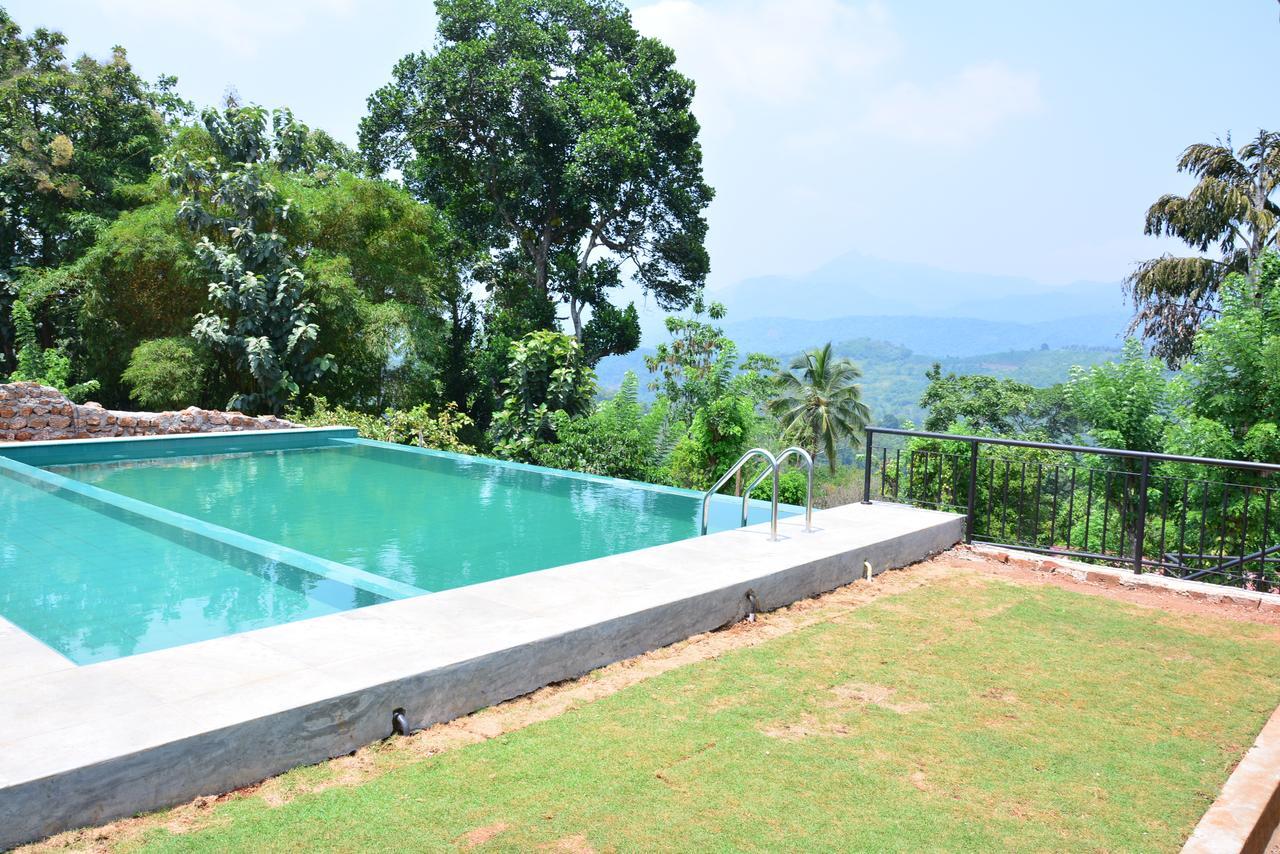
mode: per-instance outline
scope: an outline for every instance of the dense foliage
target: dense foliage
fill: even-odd
[[[24,276],[74,261],[93,244],[96,234],[120,213],[138,204],[134,186],[151,176],[151,161],[166,145],[171,121],[187,113],[190,108],[173,94],[173,78],[162,78],[152,86],[133,73],[124,48],[116,47],[106,62],[83,56],[69,63],[65,54],[66,36],[41,28],[25,36],[5,10],[0,7],[0,369],[12,369],[16,356],[11,307]],[[52,344],[54,335],[36,318],[43,345]]]
[[[638,400],[639,381],[635,374],[629,374],[616,395],[593,409],[588,415],[576,419],[561,411],[553,415],[554,442],[540,442],[531,448],[529,458],[540,465],[573,470],[605,476],[647,481],[667,480],[662,467],[669,450],[669,404],[664,400],[646,410]]]
[[[130,397],[145,409],[152,410],[178,409],[202,398],[212,358],[192,338],[172,337],[144,341],[133,350],[128,365],[120,378],[131,388]]]
[[[525,458],[535,443],[553,441],[556,437],[556,423],[552,416],[572,418],[584,414],[590,409],[595,389],[594,373],[584,360],[581,345],[570,336],[550,331],[534,331],[512,346],[508,371],[504,384],[504,400],[502,409],[495,417],[490,431],[495,449],[505,457]]]
[[[299,409],[288,412],[288,417],[295,422],[311,426],[341,425],[356,428],[361,437],[381,441],[462,453],[474,453],[475,449],[462,439],[463,434],[473,425],[469,417],[449,404],[437,412],[425,404],[408,409],[391,409],[375,414],[331,405],[324,397],[312,397],[306,410]]]
[[[16,347],[16,368],[9,377],[10,382],[33,382],[56,388],[74,400],[82,400],[98,388],[96,381],[88,381],[74,384],[70,382],[71,368],[70,360],[60,348],[45,348],[36,336],[35,325],[29,310],[23,302],[16,302],[12,310],[12,317]]]

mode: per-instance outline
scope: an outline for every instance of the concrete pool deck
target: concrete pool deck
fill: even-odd
[[[765,524],[90,665],[77,666],[0,619],[0,848],[246,785],[293,767],[340,755],[390,735],[393,710],[402,709],[412,730],[437,723],[739,619],[748,612],[752,598],[766,611],[862,578],[864,560],[877,572],[910,564],[952,546],[963,537],[963,517],[889,504],[855,504],[814,513],[815,532],[805,533],[801,517],[781,520],[779,542],[769,542]]]

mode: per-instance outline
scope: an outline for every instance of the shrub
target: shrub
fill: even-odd
[[[688,431],[673,448],[668,473],[674,485],[695,489],[705,489],[712,485],[719,476],[730,467],[745,450],[756,418],[752,401],[744,396],[728,395],[714,400],[696,413]]]
[[[191,339],[171,337],[144,341],[133,349],[128,365],[120,377],[130,389],[130,397],[146,410],[173,410],[200,403],[209,365],[208,354]]]
[[[806,498],[807,479],[805,471],[798,469],[789,469],[781,472],[779,480],[779,503],[804,506]],[[767,478],[754,489],[751,495],[753,499],[769,501],[772,496],[772,488],[771,479]]]
[[[354,427],[363,438],[462,453],[474,453],[475,449],[461,440],[458,434],[474,425],[473,420],[450,403],[441,411],[433,413],[427,405],[423,404],[408,410],[389,409],[380,416],[348,409],[341,406],[330,406],[325,398],[312,396],[310,400],[311,413],[295,410],[288,413],[289,420],[309,426],[325,426],[340,425]]]
[[[663,437],[669,407],[665,400],[658,401],[649,412],[645,412],[638,399],[639,383],[635,373],[627,371],[617,396],[601,404],[589,415],[573,418],[561,410],[551,415],[556,442],[534,443],[529,450],[530,461],[541,465],[606,476],[639,480],[656,480],[659,476],[657,468],[661,459],[659,445]]]

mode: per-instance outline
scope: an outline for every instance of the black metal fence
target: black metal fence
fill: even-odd
[[[1047,554],[1129,565],[1135,572],[1153,571],[1173,576],[1269,592],[1280,592],[1280,465],[883,428],[867,428],[863,500],[885,500],[962,513],[967,516],[967,539]]]

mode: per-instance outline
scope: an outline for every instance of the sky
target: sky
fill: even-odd
[[[695,80],[707,178],[718,194],[709,211],[712,289],[760,274],[797,275],[848,252],[963,271],[1019,276],[1054,285],[1083,280],[1118,282],[1137,261],[1179,246],[1142,235],[1144,211],[1159,195],[1191,187],[1174,167],[1184,146],[1232,134],[1238,143],[1265,126],[1274,127],[1280,8],[1274,0],[1084,0],[1054,3],[1005,0],[632,0],[636,27],[675,48],[678,67]],[[433,45],[434,16],[428,0],[0,0],[24,31],[43,25],[66,33],[72,51],[102,57],[120,43],[142,76],[177,75],[181,94],[201,106],[216,104],[230,87],[246,102],[291,107],[300,119],[352,143],[369,94],[387,81],[397,58]]]

